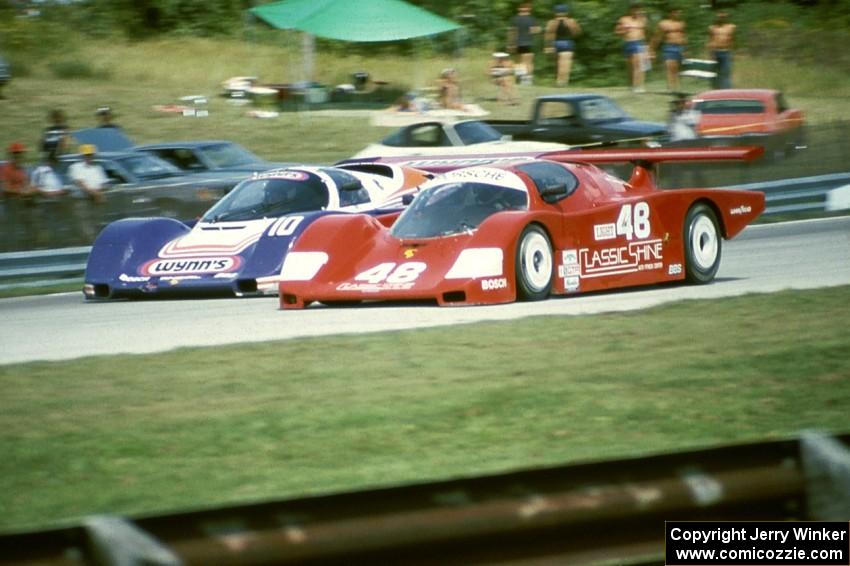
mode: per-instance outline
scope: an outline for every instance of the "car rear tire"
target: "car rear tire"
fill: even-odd
[[[704,284],[711,282],[719,269],[722,252],[722,239],[716,215],[713,209],[708,205],[701,203],[694,206],[689,210],[685,220],[684,231],[686,280],[691,283]]]
[[[553,271],[554,265],[552,247],[549,237],[540,226],[532,224],[525,228],[518,239],[515,262],[517,293],[518,299],[526,301],[537,301],[545,299],[549,296],[553,282]]]

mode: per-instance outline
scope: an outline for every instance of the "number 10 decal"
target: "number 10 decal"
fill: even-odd
[[[356,281],[364,281],[373,284],[384,282],[393,284],[402,283],[409,283],[415,281],[426,268],[426,264],[422,262],[406,262],[399,264],[392,262],[382,263],[359,274],[353,279]]]
[[[617,235],[624,235],[629,241],[634,237],[641,239],[649,237],[651,232],[650,219],[649,221],[650,211],[649,205],[645,202],[639,202],[633,208],[631,204],[624,205],[620,210],[616,225],[616,231]]]

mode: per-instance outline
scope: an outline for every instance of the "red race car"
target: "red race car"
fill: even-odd
[[[653,164],[665,161],[752,159],[763,151],[759,147],[607,150],[549,154],[547,160],[530,160],[453,170],[428,181],[391,228],[366,215],[331,216],[319,219],[300,236],[285,259],[279,285],[281,308],[303,308],[312,302],[343,303],[377,300],[434,300],[441,305],[497,304],[518,300],[542,300],[553,294],[565,294],[684,280],[699,284],[712,281],[720,265],[722,239],[735,236],[764,210],[764,195],[758,192],[708,189],[658,190],[653,182]],[[592,163],[630,162],[636,163],[628,183],[609,174]]]

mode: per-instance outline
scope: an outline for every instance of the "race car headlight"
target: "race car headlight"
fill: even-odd
[[[499,248],[469,248],[463,250],[458,256],[454,264],[445,276],[446,279],[464,279],[501,276],[503,272],[503,251]]]
[[[326,264],[329,258],[325,252],[290,252],[286,257],[281,272],[281,281],[309,281],[316,275],[321,267]]]

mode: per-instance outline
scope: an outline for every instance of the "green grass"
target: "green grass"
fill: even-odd
[[[786,437],[806,428],[847,431],[850,402],[850,333],[850,286],[820,290],[679,303],[640,312],[582,317],[546,317],[445,328],[176,351],[159,355],[101,357],[0,367],[0,494],[0,527],[5,529],[53,523],[101,512],[133,514],[402,483],[758,439]]]
[[[178,139],[227,138],[241,143],[268,159],[327,163],[342,159],[386,135],[391,130],[370,126],[367,118],[357,117],[343,120],[304,113],[285,113],[276,119],[260,120],[246,117],[246,108],[234,107],[218,96],[221,81],[234,75],[255,75],[269,84],[302,80],[302,58],[296,37],[280,32],[278,44],[219,39],[168,38],[134,43],[119,39],[108,40],[69,38],[64,50],[33,54],[13,51],[8,56],[15,65],[27,70],[3,89],[8,99],[0,102],[3,125],[0,144],[19,141],[36,148],[49,109],[64,108],[73,129],[95,125],[94,110],[105,104],[115,108],[117,120],[132,138],[141,143]],[[539,85],[521,88],[522,105],[506,108],[486,99],[496,94],[486,75],[489,50],[467,49],[462,57],[439,56],[424,48],[410,58],[380,54],[373,57],[318,50],[315,79],[329,86],[350,81],[352,71],[368,70],[375,79],[413,88],[433,86],[441,69],[449,65],[458,69],[465,100],[479,103],[499,118],[526,118],[535,96],[561,91],[553,87],[551,77],[540,76]],[[734,65],[737,85],[783,88],[792,104],[805,109],[810,123],[817,124],[847,117],[845,100],[850,94],[850,76],[839,71],[827,72],[806,66],[775,62],[739,54]],[[632,95],[626,87],[593,88],[576,84],[568,91],[600,91],[618,100],[632,115],[651,120],[665,120],[669,98],[660,94]],[[152,106],[177,102],[180,96],[201,94],[210,97],[209,118],[186,118],[154,112]],[[647,89],[660,93],[665,89],[660,69],[651,74]],[[695,92],[707,85],[691,80],[682,87]]]

